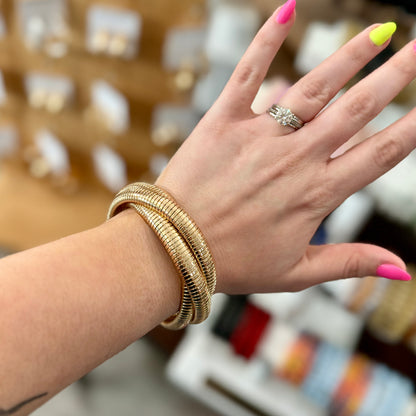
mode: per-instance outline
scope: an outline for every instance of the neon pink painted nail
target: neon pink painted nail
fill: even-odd
[[[412,279],[411,275],[409,274],[405,271],[394,265],[388,264],[383,264],[378,267],[376,271],[377,275],[377,276],[387,278],[393,280],[395,280],[408,281]]]
[[[280,9],[276,17],[276,21],[281,24],[284,24],[288,22],[294,11],[296,6],[296,0],[288,0]]]

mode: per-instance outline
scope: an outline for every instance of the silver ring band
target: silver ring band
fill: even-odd
[[[274,118],[277,122],[283,126],[287,126],[291,127],[296,130],[297,130],[304,126],[304,122],[293,113],[290,109],[275,104],[268,110],[268,114]]]

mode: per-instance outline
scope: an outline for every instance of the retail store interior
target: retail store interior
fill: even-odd
[[[254,35],[280,2],[269,0],[0,0],[0,258],[102,224],[115,193],[128,183],[138,181],[153,182],[220,93]],[[406,283],[372,277],[341,280],[296,293],[254,294],[246,296],[214,295],[212,314],[205,323],[174,332],[159,327],[57,395],[33,414],[37,416],[190,415],[213,416],[416,416],[416,154],[412,153],[391,171],[351,197],[325,219],[313,240],[314,244],[360,241],[381,245],[401,255],[415,279]],[[413,1],[365,0],[297,0],[297,21],[278,54],[252,107],[261,114],[291,86],[369,24],[395,21],[398,29],[388,47],[362,70],[345,90],[388,60],[397,50],[416,37],[416,7]],[[416,105],[416,85],[412,82],[356,138],[357,142],[404,116]]]

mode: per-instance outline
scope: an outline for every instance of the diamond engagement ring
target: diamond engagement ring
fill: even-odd
[[[293,128],[293,129],[297,130],[304,126],[304,122],[295,115],[290,109],[275,104],[268,110],[268,114],[274,118],[278,123],[284,126],[288,126]]]

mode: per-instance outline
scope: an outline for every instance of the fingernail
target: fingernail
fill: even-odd
[[[394,265],[388,264],[383,264],[378,267],[376,271],[377,275],[377,276],[394,280],[408,281],[412,279],[411,275],[405,271]]]
[[[371,31],[369,36],[371,40],[376,46],[380,46],[384,44],[388,39],[390,39],[396,30],[397,26],[396,23],[392,22],[388,22],[379,26]]]
[[[288,0],[280,9],[276,17],[276,19],[277,23],[284,24],[289,20],[293,13],[295,9],[296,5],[296,0]]]
[[[413,49],[416,53],[416,40],[413,45]]]

